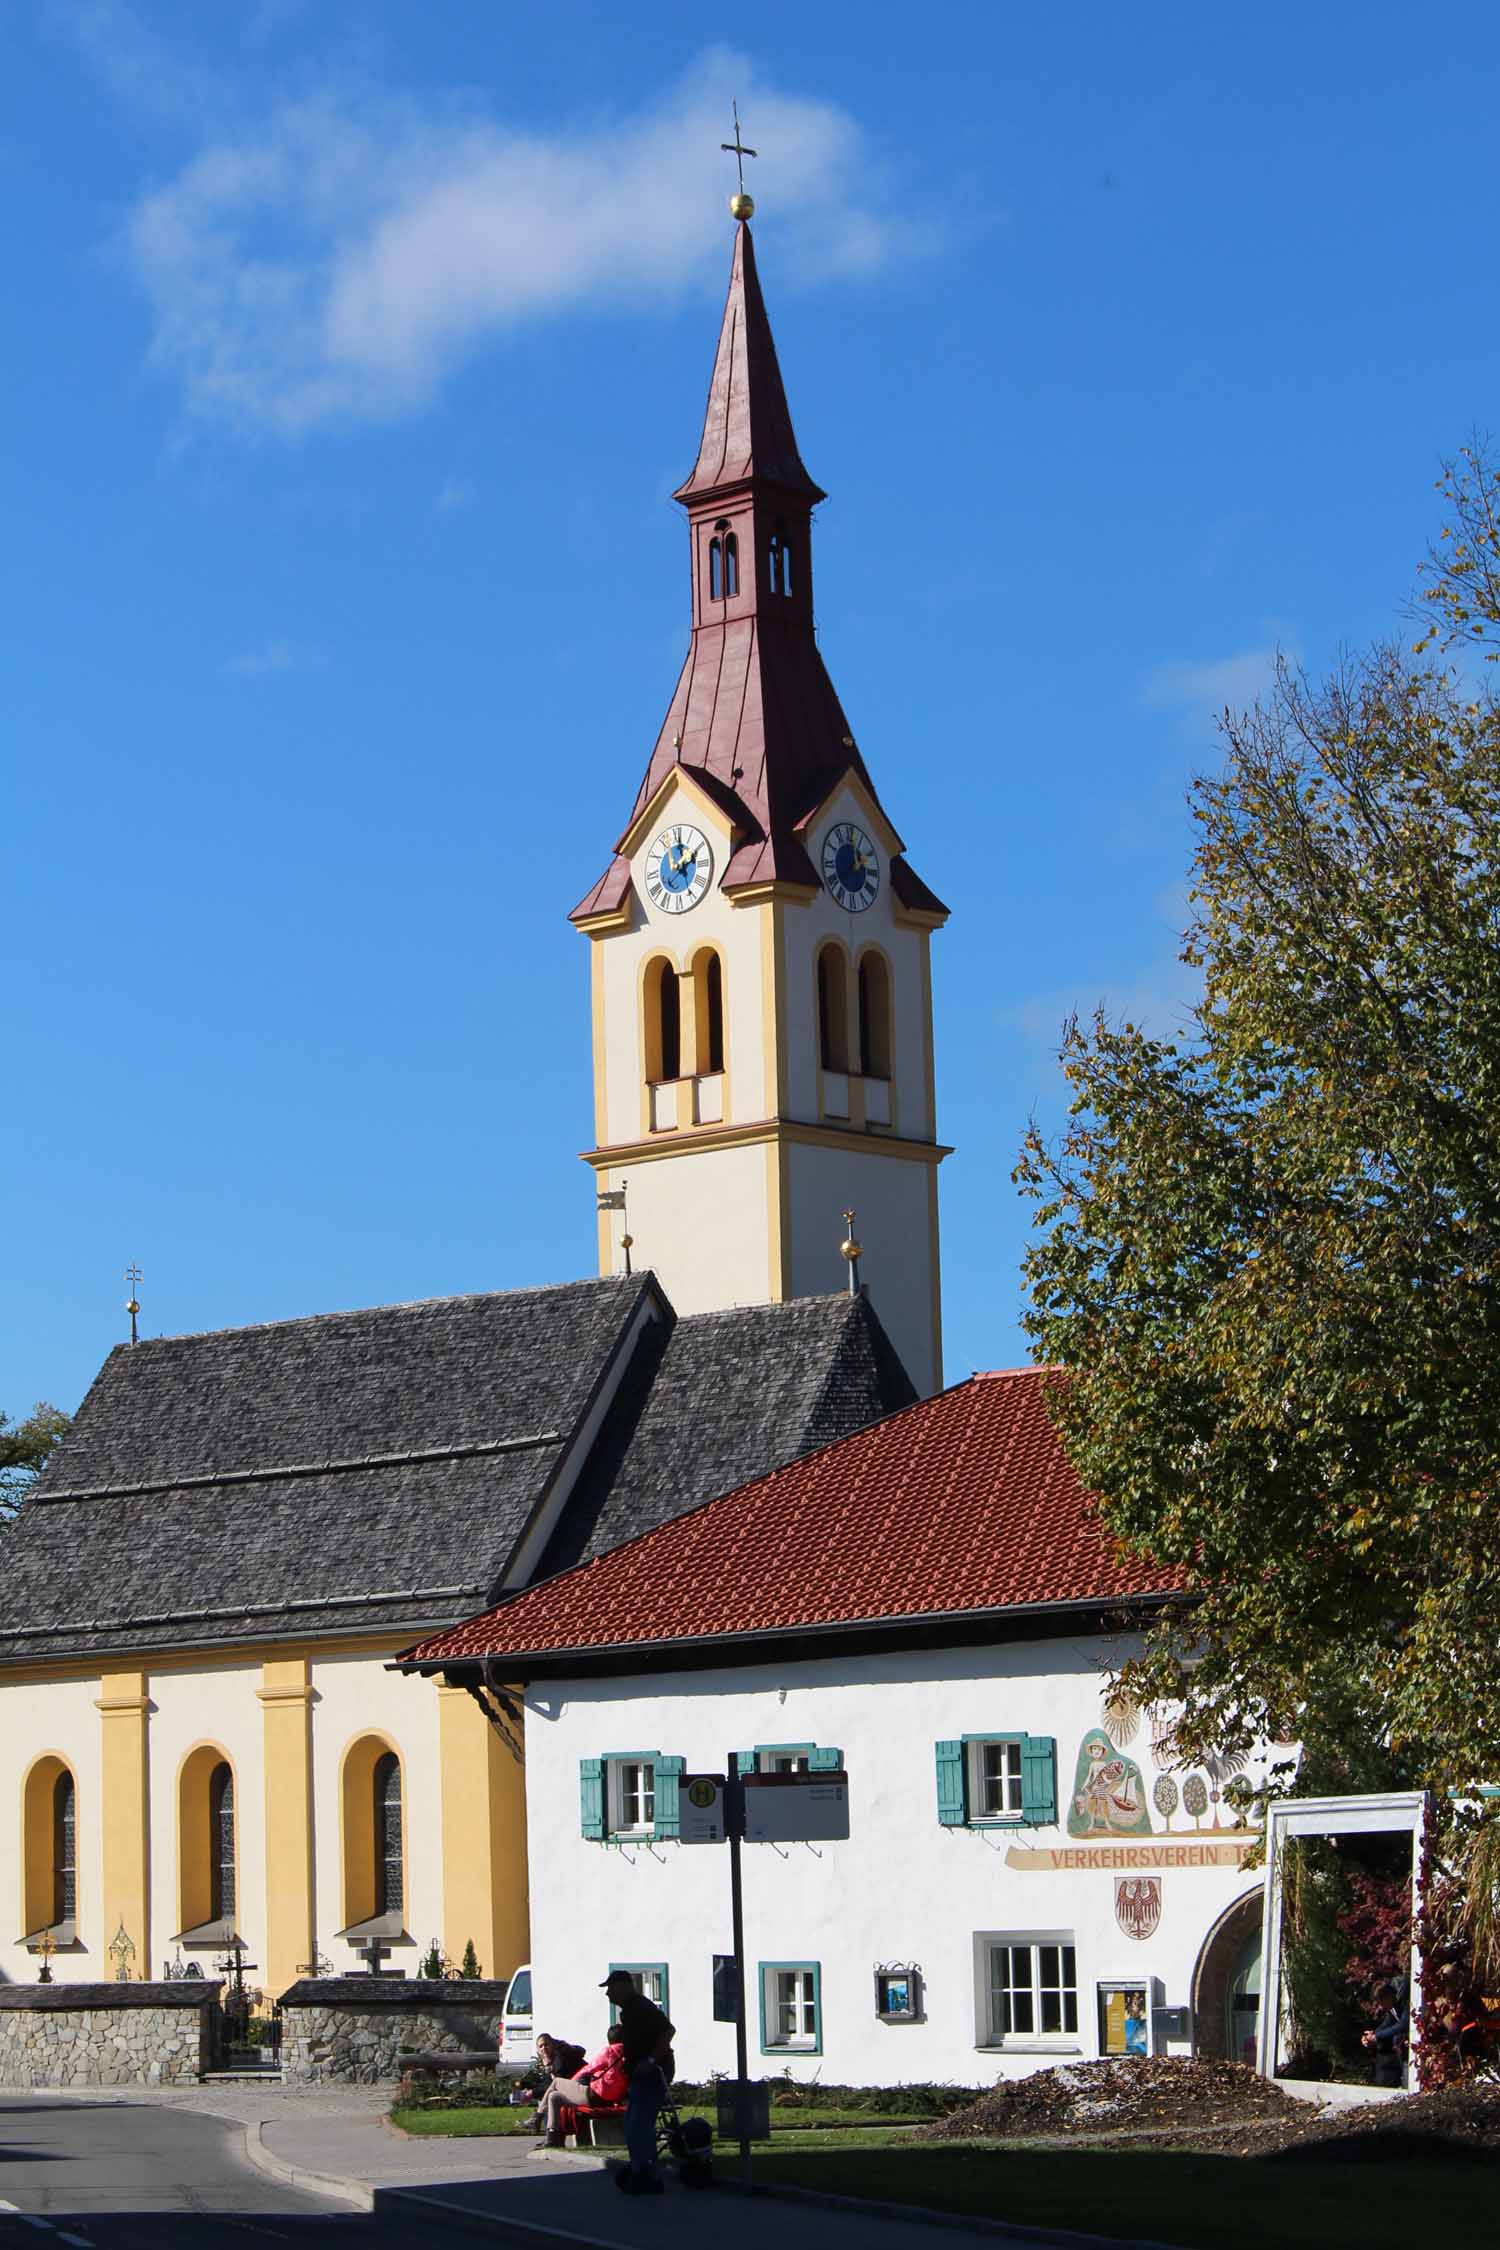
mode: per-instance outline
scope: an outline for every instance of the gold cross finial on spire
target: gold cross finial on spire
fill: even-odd
[[[130,1317],[132,1346],[138,1341],[137,1320],[140,1308],[139,1297],[139,1285],[144,1277],[137,1264],[133,1260],[124,1272],[129,1294],[125,1307]]]
[[[759,154],[756,150],[743,143],[736,98],[732,103],[735,137],[733,143],[721,143],[721,151],[736,154],[738,178],[738,190],[729,200],[731,215],[738,221],[748,220],[753,214],[755,206],[752,197],[745,191],[743,161],[746,156],[754,158]]]

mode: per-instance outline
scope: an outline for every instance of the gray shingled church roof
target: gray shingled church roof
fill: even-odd
[[[643,1346],[619,1390],[587,1469],[562,1513],[535,1577],[571,1567],[747,1481],[746,1462],[760,1461],[748,1475],[763,1475],[914,1401],[916,1392],[866,1297],[829,1296],[682,1316],[668,1334],[658,1330]]]
[[[675,1320],[653,1277],[639,1275],[335,1314],[116,1348],[91,1388],[70,1432],[0,1547],[0,1662],[389,1629],[395,1638],[461,1618],[492,1599],[556,1468],[578,1450],[595,1395],[625,1373],[547,1550],[548,1569],[608,1546],[904,1404],[912,1391],[865,1301],[830,1297]]]

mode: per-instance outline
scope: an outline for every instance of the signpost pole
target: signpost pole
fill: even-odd
[[[736,2059],[740,2160],[740,2189],[748,2195],[752,2189],[752,2151],[748,2097],[748,2056],[741,1850],[745,1824],[745,1791],[737,1753],[731,1749],[726,1762],[725,1795],[725,1821],[730,1863],[732,1934],[736,1981]]]

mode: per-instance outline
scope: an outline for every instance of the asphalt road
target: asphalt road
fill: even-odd
[[[252,2250],[278,2242],[299,2250],[388,2250],[435,2240],[431,2214],[414,2221],[360,2213],[269,2180],[247,2165],[240,2130],[213,2118],[152,2106],[133,2106],[0,2093],[0,2246],[44,2250],[51,2244],[90,2250]]]

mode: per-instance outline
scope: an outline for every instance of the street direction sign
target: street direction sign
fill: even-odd
[[[843,1772],[758,1773],[744,1776],[745,1842],[847,1841],[849,1835],[848,1776]]]

